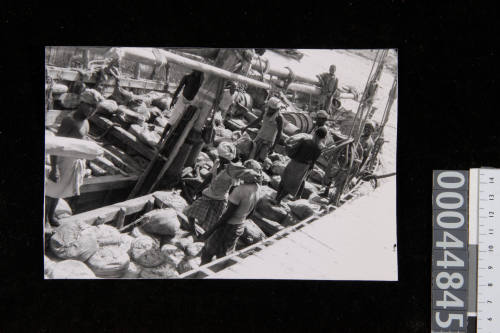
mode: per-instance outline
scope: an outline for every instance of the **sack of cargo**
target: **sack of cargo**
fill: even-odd
[[[140,274],[141,278],[153,279],[157,279],[174,278],[178,277],[179,275],[176,269],[176,266],[169,262],[166,262],[162,264],[155,267],[147,267],[143,268]]]
[[[131,124],[136,124],[141,125],[145,123],[145,117],[137,112],[133,111],[122,105],[120,105],[117,110],[117,115],[119,119],[126,123]]]
[[[268,155],[268,158],[273,162],[279,161],[286,162],[287,162],[288,158],[285,156],[281,154],[275,152],[275,153]]]
[[[303,220],[313,215],[314,215],[314,211],[313,206],[309,201],[304,199],[288,202],[288,206],[289,206],[293,214],[295,214],[299,219]]]
[[[178,213],[182,213],[184,210],[188,205],[188,204],[184,198],[180,195],[180,191],[162,191],[154,194],[165,204],[169,207],[175,209]]]
[[[124,275],[127,270],[130,260],[129,255],[118,246],[104,246],[106,247],[99,248],[94,255],[93,255],[88,259],[87,264],[92,270],[97,277],[106,278],[118,278]]]
[[[264,197],[257,202],[256,211],[264,217],[273,221],[279,222],[283,221],[288,213],[285,208],[280,205],[274,204],[273,199],[268,197]]]
[[[201,251],[204,246],[204,243],[202,242],[193,242],[195,243],[191,243],[185,247],[185,252],[187,256],[195,257],[199,255]]]
[[[143,269],[142,266],[138,265],[139,264],[132,262],[134,261],[130,261],[130,262],[125,273],[121,278],[126,279],[136,279],[139,277],[142,270]]]
[[[130,251],[131,245],[135,238],[127,234],[120,234],[120,243],[119,245],[121,249],[128,253]]]
[[[180,223],[177,214],[176,210],[172,208],[167,208],[165,209],[160,209],[149,212],[143,216],[144,220],[142,226],[143,230],[149,233],[168,236],[174,236],[180,227]]]
[[[271,198],[275,198],[277,191],[273,189],[268,186],[264,185],[260,187],[260,194],[262,198],[265,197]]]
[[[129,106],[130,110],[134,111],[143,116],[143,117],[146,122],[148,122],[151,117],[151,114],[148,108],[143,104],[137,107],[130,107]]]
[[[51,273],[49,277],[53,279],[92,279],[96,277],[92,270],[86,265],[82,262],[77,260],[65,260],[59,262],[55,264]]]
[[[165,244],[161,247],[161,251],[165,259],[165,261],[170,263],[176,267],[185,256],[185,254],[183,250],[174,245],[169,244]]]
[[[281,181],[281,177],[279,176],[272,176],[271,179],[270,184],[269,184],[271,188],[277,191],[279,189],[279,185]]]
[[[50,240],[50,248],[53,253],[60,258],[65,259],[73,259],[85,261],[97,251],[98,245],[95,232],[95,228],[83,222],[67,222],[54,229],[54,233]]]
[[[121,239],[121,235],[119,231],[114,227],[109,225],[103,224],[102,224],[95,227],[95,231],[97,240],[99,246],[116,245],[120,245]]]
[[[123,105],[127,105],[135,96],[133,93],[126,90],[118,86],[115,86],[115,88],[112,94],[109,98],[115,100],[118,104]]]
[[[301,222],[301,220],[293,214],[288,214],[287,216],[282,223],[281,223],[283,227],[287,227],[292,226],[300,222]]]
[[[241,240],[247,245],[251,245],[265,239],[266,237],[265,233],[251,220],[247,220],[243,223],[245,224],[245,228],[243,233],[239,240]]]
[[[118,105],[115,101],[110,99],[106,99],[99,103],[97,107],[97,113],[99,114],[108,115],[112,115],[116,113],[118,109]]]
[[[150,117],[154,119],[154,118],[158,117],[162,117],[162,110],[161,110],[157,107],[151,106],[153,107],[149,107],[148,110],[150,114]]]
[[[80,104],[80,96],[79,94],[71,93],[64,93],[60,95],[59,99],[58,99],[61,105],[66,109],[76,109]]]
[[[72,138],[55,136],[45,136],[45,146],[46,154],[50,155],[59,156],[87,159],[88,160],[92,160],[99,156],[101,156],[104,154],[104,150],[97,144],[95,142],[81,139]]]
[[[147,232],[143,230],[141,226],[136,226],[138,227],[134,227],[130,234],[133,238],[137,238],[142,236],[146,236],[152,238],[158,245],[159,246],[161,242],[161,236],[148,233]]]
[[[305,181],[303,190],[301,194],[301,199],[307,199],[312,195],[313,195],[317,194],[318,190],[318,188],[312,183],[308,181]]]
[[[145,126],[134,124],[132,124],[129,129],[129,133],[130,132],[136,136],[139,140],[148,145],[152,147],[156,147],[160,141],[161,137],[157,132],[153,131],[149,131]]]
[[[59,198],[56,206],[54,214],[56,219],[58,219],[58,220],[62,218],[71,216],[72,214],[72,210],[68,203],[63,199],[61,198]]]
[[[157,117],[156,117],[154,121],[154,124],[159,126],[161,127],[165,127],[168,123],[168,119],[162,115]]]
[[[104,98],[101,93],[94,89],[85,89],[80,95],[80,102],[85,103],[91,105],[95,107],[101,102],[105,99]]]
[[[197,268],[201,265],[201,257],[185,257],[177,266],[177,270],[179,274],[182,274],[189,271],[193,270]]]
[[[68,88],[66,85],[58,83],[54,83],[52,86],[52,94],[61,94],[66,93],[68,92]]]
[[[319,184],[321,184],[325,175],[325,172],[321,169],[317,167],[313,167],[315,168],[309,173],[309,178],[313,181]]]
[[[145,236],[140,236],[133,241],[131,247],[130,251],[130,255],[131,259],[137,262],[142,266],[147,267],[154,267],[159,265],[164,262],[164,258],[160,250],[159,243],[151,237]]]
[[[171,98],[167,97],[159,97],[161,98],[156,98],[152,100],[151,105],[157,107],[163,111],[169,109],[170,101],[171,103]]]
[[[275,161],[271,167],[271,171],[273,175],[277,175],[281,176],[287,164],[285,162],[281,161]]]
[[[253,147],[253,141],[248,134],[248,133],[245,132],[242,137],[239,138],[235,143],[236,148],[238,157],[239,156],[249,156],[250,153]]]

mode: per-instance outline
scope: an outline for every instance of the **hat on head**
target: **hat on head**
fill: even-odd
[[[323,139],[326,137],[327,133],[327,131],[325,127],[320,127],[316,129],[314,133],[318,138]]]
[[[262,168],[259,162],[255,161],[257,160],[250,159],[250,160],[245,161],[244,166],[246,168],[251,169],[258,172],[262,171]]]
[[[104,100],[104,97],[97,91],[93,89],[86,89],[81,93],[80,98],[80,102],[95,106],[99,103]]]
[[[282,107],[282,104],[280,99],[276,97],[271,97],[267,103],[269,107],[270,108],[274,109],[278,109]]]
[[[217,149],[218,157],[222,157],[230,161],[234,159],[236,156],[236,149],[235,145],[229,142],[222,142],[218,145]]]
[[[317,113],[316,118],[324,119],[328,119],[329,115],[328,114],[325,110],[319,110]]]

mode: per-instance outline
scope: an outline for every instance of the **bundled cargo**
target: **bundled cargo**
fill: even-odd
[[[129,255],[122,249],[118,246],[105,246],[97,250],[95,254],[90,257],[87,262],[88,265],[92,270],[96,276],[103,278],[118,278],[124,275],[128,268],[130,261]]]
[[[107,99],[100,102],[97,107],[97,112],[98,114],[109,115],[113,115],[117,112],[118,108],[118,104],[113,100],[109,99]]]
[[[130,250],[132,243],[133,242],[135,238],[127,234],[120,234],[120,243],[119,245],[121,249],[128,253]]]
[[[197,268],[201,265],[201,258],[199,257],[190,257],[186,256],[177,266],[177,269],[178,273],[182,274]]]
[[[140,274],[140,278],[153,279],[177,278],[179,275],[176,269],[176,266],[169,262],[164,263],[154,267],[144,267]]]
[[[51,88],[52,92],[52,94],[56,95],[57,94],[61,94],[66,93],[68,92],[68,88],[66,85],[59,83],[54,83]],[[47,87],[46,88],[47,90]]]
[[[163,255],[160,250],[159,243],[152,238],[147,236],[139,236],[133,241],[131,246],[130,253],[131,259],[135,261],[144,267],[155,267],[162,264],[165,260]]]
[[[142,225],[143,230],[149,233],[160,235],[169,236],[175,236],[176,232],[180,229],[180,223],[178,218],[176,210],[172,208],[167,208],[165,209],[160,209],[149,212],[142,217],[143,220]]]
[[[64,93],[60,95],[58,99],[61,105],[66,109],[76,109],[80,104],[80,96],[79,94],[71,93]]]
[[[202,242],[195,242],[190,244],[185,247],[185,252],[187,256],[194,257],[200,255],[201,251],[204,246],[204,243]]]
[[[277,175],[281,176],[287,164],[285,162],[278,160],[272,163],[274,164],[271,167],[271,171],[273,175]]]
[[[129,131],[133,134],[141,141],[149,146],[153,147],[157,146],[161,138],[160,134],[158,134],[158,132],[153,131],[149,131],[147,127],[142,125],[141,125],[134,124],[130,125]]]
[[[251,245],[256,243],[265,239],[266,237],[265,233],[251,220],[247,220],[243,223],[245,223],[245,227],[244,232],[240,238],[240,239],[243,243],[247,245]]]
[[[118,119],[128,124],[136,124],[140,125],[144,124],[146,120],[144,116],[134,111],[133,111],[122,105],[120,105],[117,110],[116,114],[117,114]]]
[[[184,210],[188,205],[188,204],[184,198],[180,195],[180,191],[169,191],[167,192],[162,192],[158,196],[166,206],[175,209],[177,213],[182,213]]]
[[[174,245],[169,244],[165,244],[161,247],[161,251],[165,259],[165,261],[175,266],[177,266],[182,260],[185,256],[185,254],[183,250]]]
[[[95,228],[83,222],[66,222],[55,229],[50,241],[50,248],[53,253],[60,258],[65,259],[73,259],[85,261],[93,255],[97,251],[98,247],[97,238],[95,232]]]
[[[272,198],[266,196],[259,200],[256,207],[256,211],[262,216],[273,221],[279,222],[283,221],[286,217],[288,213],[285,208],[280,205],[275,204]]]
[[[118,245],[120,245],[121,241],[121,235],[119,231],[115,227],[108,225],[102,224],[95,227],[95,232],[97,241],[99,246]]]
[[[96,277],[92,270],[86,265],[82,262],[77,260],[65,260],[59,262],[55,264],[49,277],[49,278],[54,279],[91,279]]]
[[[295,214],[298,218],[302,220],[314,215],[315,213],[313,207],[313,206],[309,201],[304,199],[300,199],[292,202],[288,202],[288,206],[289,206],[293,214]]]
[[[130,262],[125,273],[122,277],[122,278],[127,279],[137,279],[140,275],[141,272],[143,268],[139,265],[138,264],[133,262],[134,261],[130,261]]]

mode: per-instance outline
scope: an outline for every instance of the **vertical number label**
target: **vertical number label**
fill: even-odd
[[[434,171],[433,202],[433,234],[432,287],[432,329],[442,332],[463,331],[466,325],[467,285],[468,254],[467,250],[468,234],[468,171]]]

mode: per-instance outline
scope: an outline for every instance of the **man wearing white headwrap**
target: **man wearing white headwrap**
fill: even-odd
[[[242,175],[244,183],[235,188],[229,197],[227,209],[218,221],[217,224],[207,231],[203,238],[207,240],[201,252],[201,265],[211,261],[214,255],[218,258],[224,257],[233,251],[239,238],[244,233],[244,222],[254,209],[261,196],[260,191],[260,186],[262,179],[262,169],[259,163],[254,160],[249,160],[244,163],[246,170],[246,175]]]
[[[193,231],[196,232],[195,223],[197,222],[206,231],[210,229],[219,219],[226,205],[228,198],[230,189],[237,184],[238,179],[246,175],[245,169],[242,165],[235,164],[230,162],[236,157],[236,147],[231,142],[221,142],[217,148],[219,159],[215,161],[214,165],[208,177],[206,178],[198,191],[198,193],[202,190],[202,195],[187,208],[184,212],[189,219]]]

